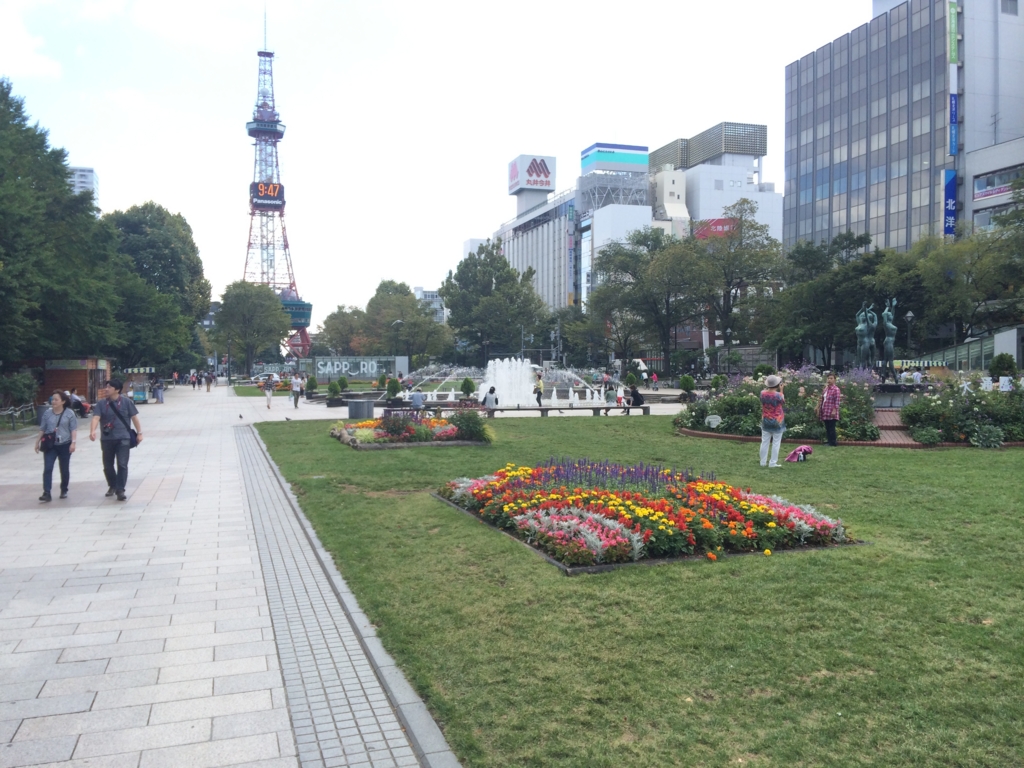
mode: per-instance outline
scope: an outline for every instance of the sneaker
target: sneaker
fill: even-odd
[[[115,491],[112,487],[108,487],[108,491],[105,493],[105,497],[112,497],[115,495]]]
[[[116,496],[118,501],[126,501],[126,495],[124,491],[118,491],[116,492]]]
[[[62,499],[67,499],[68,497],[68,492],[63,490],[60,494],[59,498]]]
[[[50,492],[44,492],[39,498],[39,502],[50,502],[52,498]]]
[[[769,464],[768,467],[771,468],[781,468],[781,465],[776,463],[774,464]]]

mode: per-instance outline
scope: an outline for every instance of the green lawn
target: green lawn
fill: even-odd
[[[1023,540],[1020,482],[1024,452],[817,447],[811,461],[771,471],[757,466],[757,445],[672,436],[669,417],[495,419],[496,443],[486,448],[356,453],[326,436],[330,422],[263,423],[258,427],[320,536],[381,637],[441,725],[464,766],[867,766],[1010,766],[1024,763]],[[552,456],[655,462],[716,472],[721,480],[816,507],[843,520],[867,546],[725,558],[716,564],[691,561],[570,578],[500,533],[432,499],[427,493],[449,478],[486,474],[510,461],[531,464]]]

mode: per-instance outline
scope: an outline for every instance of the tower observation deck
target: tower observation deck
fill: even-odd
[[[249,187],[250,226],[244,276],[244,281],[268,285],[279,297],[291,320],[292,334],[286,342],[292,353],[299,357],[308,357],[311,344],[307,329],[311,322],[312,304],[302,301],[297,289],[285,225],[286,190],[281,180],[278,158],[278,143],[284,138],[285,128],[276,109],[273,81],[273,52],[259,50],[259,73],[257,97],[252,120],[246,124],[247,134],[255,140],[255,155],[253,179]]]

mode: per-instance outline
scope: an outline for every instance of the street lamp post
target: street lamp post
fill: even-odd
[[[907,330],[908,336],[908,355],[912,355],[911,334],[911,330],[912,324],[915,318],[913,312],[908,310],[904,317],[906,321],[908,326]]]
[[[404,325],[404,321],[400,319],[397,319],[390,325],[394,332],[393,337],[393,353],[397,358],[398,342],[398,334],[400,330],[400,326]]]

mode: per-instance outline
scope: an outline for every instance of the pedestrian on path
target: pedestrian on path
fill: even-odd
[[[271,409],[271,405],[275,387],[274,379],[272,375],[268,375],[264,385],[264,391],[266,398],[267,410]]]
[[[544,390],[544,384],[541,373],[537,373],[535,386],[533,392],[535,394],[538,407],[542,406],[542,398]]]
[[[617,403],[617,391],[606,381],[605,384],[606,388],[604,392],[604,399],[606,406],[604,410],[604,415],[609,417],[609,412],[612,406]],[[606,379],[607,379],[607,374],[605,374]]]
[[[631,412],[630,407],[641,406],[645,404],[645,400],[643,396],[639,391],[635,384],[630,386],[626,399],[627,399],[626,406],[622,411],[628,416]]]
[[[825,424],[828,445],[835,447],[837,443],[836,426],[839,419],[842,394],[836,383],[836,376],[833,372],[827,375],[827,382],[818,407],[819,418]]]
[[[211,386],[213,382],[213,377],[211,372],[207,372],[205,379],[206,387],[206,391],[209,392],[211,391]]]
[[[42,415],[39,435],[35,447],[37,453],[42,451],[44,455],[43,492],[39,498],[41,502],[51,502],[52,478],[54,463],[58,461],[61,481],[60,486],[60,499],[67,499],[70,475],[70,454],[74,452],[77,438],[77,421],[68,396],[56,390],[50,399],[51,409]]]
[[[651,377],[652,388],[655,392],[659,390],[658,381],[658,376],[656,372],[652,372]]]
[[[294,408],[298,408],[299,401],[301,396],[303,387],[301,378],[297,374],[291,377],[291,391],[294,403]]]
[[[157,404],[164,404],[164,395],[165,385],[163,379],[158,379],[153,386],[153,391]]]
[[[498,397],[496,393],[496,389],[493,385],[484,396],[482,403],[485,408],[490,409],[494,409],[498,407],[499,401]]]
[[[765,389],[759,394],[762,406],[762,440],[760,448],[760,465],[764,467],[779,468],[778,457],[781,445],[781,440],[785,429],[784,396],[781,390],[782,377],[771,375],[766,378]],[[771,458],[769,463],[769,448],[771,448]]]
[[[190,377],[190,381],[193,391],[196,391],[197,377],[195,373],[193,373]]]
[[[115,495],[119,501],[126,501],[125,492],[128,474],[128,466],[133,435],[129,423],[130,418],[135,428],[135,445],[141,444],[143,437],[137,407],[131,400],[122,396],[123,382],[118,379],[111,379],[106,381],[102,391],[103,397],[96,405],[90,427],[90,440],[95,442],[98,428],[101,428],[101,446],[104,474],[108,484],[107,498]]]

